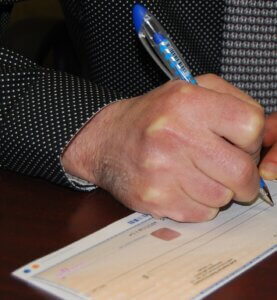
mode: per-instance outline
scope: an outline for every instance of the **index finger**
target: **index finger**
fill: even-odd
[[[240,89],[236,87],[222,78],[213,74],[206,74],[197,77],[197,83],[201,86],[218,92],[232,95],[237,98],[250,104],[258,107],[261,109],[263,109],[261,105],[254,99],[246,93]]]
[[[199,85],[206,88],[217,92],[221,94],[228,94],[250,105],[258,111],[260,116],[264,114],[263,107],[256,101],[246,93],[229,83],[225,80],[213,74],[202,75],[197,77],[197,81]],[[251,154],[256,155],[259,151],[262,141],[262,137],[261,133],[263,130],[262,126],[263,128],[264,120],[263,123],[260,117],[261,124],[261,128],[259,136],[257,134],[257,139],[254,139],[252,143],[246,143],[246,145],[243,144],[243,141],[236,143],[239,148]]]

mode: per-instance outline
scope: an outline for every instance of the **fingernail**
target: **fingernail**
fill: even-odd
[[[215,208],[211,209],[210,208],[210,213],[208,219],[209,220],[211,220],[215,218],[219,212],[219,209]]]
[[[271,180],[277,179],[277,164],[271,163],[263,163],[261,167],[260,174],[264,179]]]
[[[228,203],[232,200],[234,196],[234,192],[233,191],[226,188],[225,191],[225,199],[227,200],[227,204]]]
[[[194,86],[189,84],[185,84],[185,85],[181,87],[180,92],[184,94],[189,94],[192,90],[192,89],[196,88]]]

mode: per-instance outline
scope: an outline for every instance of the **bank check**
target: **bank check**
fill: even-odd
[[[167,219],[157,220],[148,215],[135,213],[112,224],[66,247],[44,257],[36,260],[15,271],[13,275],[64,299],[152,299],[201,299],[277,250],[277,204],[273,208],[259,198],[253,205],[241,205],[234,203],[227,209],[221,211],[213,221],[197,224],[179,223]],[[267,182],[274,200],[277,201],[277,182]]]

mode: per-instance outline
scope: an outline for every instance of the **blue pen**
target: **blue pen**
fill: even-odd
[[[142,4],[135,4],[133,8],[133,19],[136,31],[141,42],[151,56],[158,65],[170,79],[179,79],[184,80],[192,84],[196,85],[197,83],[195,79],[192,75],[189,68],[181,54],[159,22],[157,20]],[[273,201],[268,188],[262,178],[260,178],[260,194],[264,200],[272,206],[275,205]]]

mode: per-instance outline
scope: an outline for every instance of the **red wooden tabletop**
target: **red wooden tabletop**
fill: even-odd
[[[17,175],[9,172],[0,171],[0,229],[1,237],[0,258],[1,262],[0,269],[0,299],[15,300],[52,299],[56,298],[27,284],[11,276],[11,272],[36,258],[46,255],[79,239],[131,213],[128,209],[124,207],[107,193],[99,189],[91,193],[76,192],[40,180]],[[206,298],[211,299],[237,300],[242,299],[277,299],[277,253],[271,256]]]

